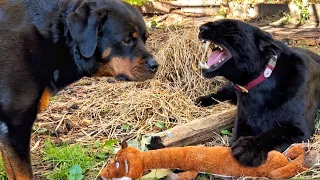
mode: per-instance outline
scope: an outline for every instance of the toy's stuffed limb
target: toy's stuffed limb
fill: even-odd
[[[287,158],[292,159],[292,160],[297,158],[299,156],[305,153],[308,149],[308,144],[306,143],[297,143],[299,144],[294,144],[292,145],[285,151],[283,153]]]
[[[303,155],[301,155],[297,157],[297,158],[287,165],[283,167],[273,171],[267,176],[270,178],[275,179],[282,178],[280,179],[286,178],[284,179],[290,178],[299,173],[306,170],[307,168],[304,167],[303,162]]]
[[[48,88],[46,88],[43,93],[40,100],[38,107],[38,111],[40,112],[43,111],[48,107],[51,95],[51,94]]]
[[[300,173],[306,170],[314,165],[318,162],[319,162],[320,157],[318,152],[316,151],[310,151],[305,154],[306,155],[302,154],[300,155],[290,163],[287,165],[281,168],[275,170],[271,172],[270,173],[268,176],[270,178],[283,179],[287,179],[292,177],[299,173]]]

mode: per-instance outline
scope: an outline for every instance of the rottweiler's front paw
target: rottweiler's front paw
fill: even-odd
[[[233,155],[242,165],[255,167],[259,166],[264,163],[267,158],[267,153],[268,153],[262,146],[257,137],[249,136],[242,136],[235,142],[231,145]]]
[[[218,104],[218,102],[217,101],[213,99],[212,95],[207,95],[209,96],[201,96],[196,99],[194,103],[196,106],[203,107],[207,107],[209,106]]]

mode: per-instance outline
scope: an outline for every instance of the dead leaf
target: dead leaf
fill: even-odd
[[[163,178],[167,176],[173,172],[172,170],[168,169],[153,169],[151,172],[141,177],[140,180],[150,180],[156,178],[158,179]]]

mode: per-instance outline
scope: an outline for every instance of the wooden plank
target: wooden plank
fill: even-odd
[[[194,120],[188,123],[176,126],[173,128],[163,132],[158,133],[153,135],[153,137],[158,137],[158,138],[153,138],[158,140],[159,142],[159,137],[165,147],[175,147],[180,146],[193,145],[202,143],[210,141],[215,134],[215,132],[219,132],[220,130],[229,128],[233,127],[237,112],[236,107],[234,107],[228,110],[202,118]],[[158,142],[154,142],[153,143],[151,139],[151,144],[155,144]]]

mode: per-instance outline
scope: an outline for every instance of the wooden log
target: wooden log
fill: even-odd
[[[151,140],[151,144],[159,144],[162,140],[162,144],[166,147],[172,147],[192,145],[198,144],[210,141],[215,134],[221,130],[230,128],[234,126],[234,122],[237,112],[236,107],[232,107],[231,109],[215,114],[202,118],[196,119],[186,124],[178,125],[171,129],[153,135],[153,137]]]

